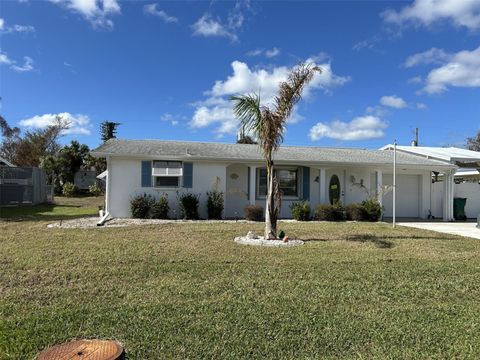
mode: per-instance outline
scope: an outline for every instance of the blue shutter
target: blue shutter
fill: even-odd
[[[183,187],[188,188],[192,188],[193,186],[193,163],[183,163]]]
[[[310,168],[308,167],[303,167],[303,177],[302,175],[303,181],[303,199],[305,200],[309,200],[310,198]]]
[[[141,186],[144,187],[151,187],[152,185],[152,166],[151,161],[142,161],[141,170]]]

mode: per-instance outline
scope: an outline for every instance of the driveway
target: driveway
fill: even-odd
[[[477,223],[475,222],[399,222],[398,225],[416,228],[430,230],[442,233],[457,235],[473,238],[480,239],[480,229],[476,227]]]

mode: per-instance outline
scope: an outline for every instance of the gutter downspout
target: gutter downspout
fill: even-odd
[[[97,223],[97,226],[103,226],[105,223],[107,219],[110,215],[108,212],[106,212]]]

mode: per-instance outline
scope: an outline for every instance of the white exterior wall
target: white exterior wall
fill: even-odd
[[[467,198],[465,210],[466,216],[469,218],[476,218],[480,212],[480,184],[476,183],[462,183],[460,184],[454,184],[454,197]],[[432,215],[438,218],[442,218],[443,200],[443,182],[437,182],[432,185]]]
[[[171,211],[170,216],[174,216],[179,217],[180,215],[176,199],[177,193],[188,192],[200,195],[199,215],[202,219],[207,217],[206,203],[207,199],[206,192],[211,190],[217,177],[220,179],[219,186],[219,190],[225,193],[226,176],[226,164],[195,162],[193,164],[193,187],[188,189],[182,187],[171,189],[173,188],[141,187],[141,163],[142,159],[131,159],[114,157],[109,159],[108,165],[110,182],[108,211],[112,217],[130,217],[130,201],[135,195],[149,194],[158,199],[163,192],[168,195],[169,203]]]
[[[396,192],[397,204],[396,213],[398,217],[418,217],[424,219],[428,217],[431,206],[430,199],[431,175],[431,171],[420,171],[398,169],[397,174],[397,194]],[[385,216],[388,217],[392,216],[392,191],[389,191],[384,197]],[[384,185],[392,185],[393,180],[392,173],[383,173]],[[415,177],[415,185],[413,186],[412,182]]]
[[[111,157],[108,162],[108,211],[112,217],[130,217],[130,201],[134,196],[146,193],[158,198],[163,192],[168,195],[171,210],[170,217],[179,217],[180,215],[176,199],[176,192],[188,192],[200,195],[199,214],[201,218],[207,218],[206,203],[207,199],[206,192],[211,190],[216,179],[220,179],[219,190],[224,193],[225,205],[224,217],[231,218],[244,218],[244,207],[250,203],[248,196],[248,164],[232,164],[208,162],[193,162],[193,188],[186,189],[182,187],[173,189],[169,188],[141,187],[141,159]],[[336,174],[340,180],[343,205],[358,203],[375,194],[371,191],[376,188],[376,171],[382,170],[372,167],[335,167],[323,168],[319,166],[310,168],[310,202],[313,216],[314,209],[320,202],[321,192],[325,193],[324,203],[329,203],[329,194],[328,189],[331,176]],[[430,207],[430,171],[411,170],[409,171],[399,171],[399,174],[410,174],[417,175],[419,180],[418,189],[418,215],[423,218],[427,218]],[[302,188],[302,180],[300,175],[299,184],[300,199],[282,199],[281,218],[291,218],[290,203],[301,200]],[[468,194],[467,209],[469,217],[480,205],[480,191],[476,191],[479,195],[476,201]],[[439,212],[437,216],[436,188],[432,188],[432,214],[441,218],[441,203]],[[254,203],[265,208],[265,199],[254,198]],[[397,193],[397,199],[402,196],[401,187]],[[321,175],[322,170],[325,174],[324,182]],[[363,187],[358,185],[363,179]],[[354,176],[356,184],[351,183]],[[388,179],[388,173],[383,175]]]

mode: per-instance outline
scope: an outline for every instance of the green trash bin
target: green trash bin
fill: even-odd
[[[466,220],[467,218],[465,212],[465,207],[467,199],[465,198],[454,198],[454,218],[457,220]]]

